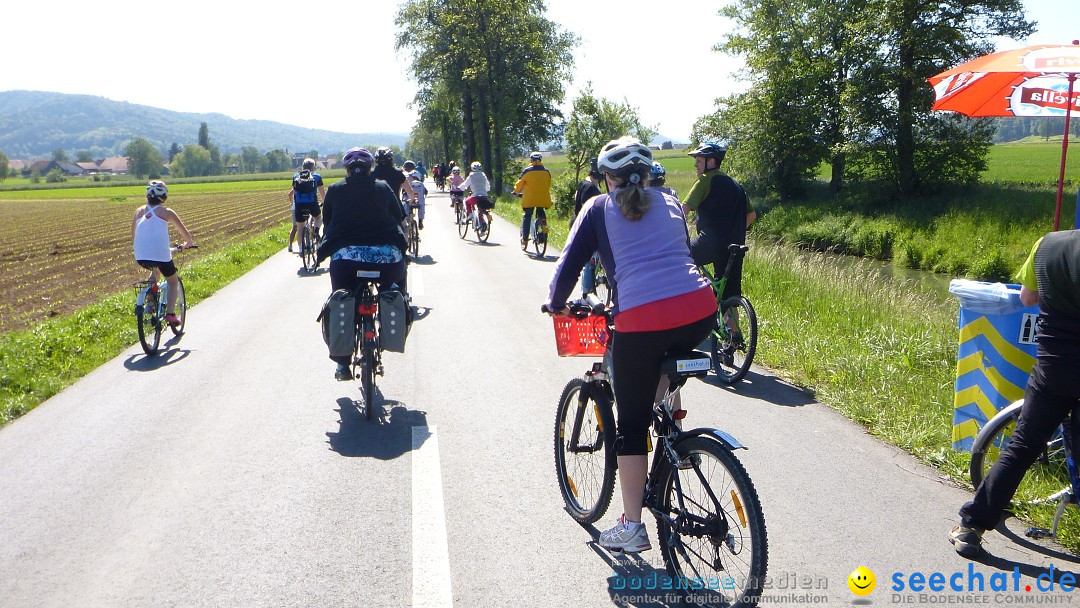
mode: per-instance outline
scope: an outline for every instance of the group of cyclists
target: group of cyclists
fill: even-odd
[[[556,265],[545,309],[554,315],[568,314],[566,302],[585,265],[597,254],[609,277],[615,326],[610,345],[618,417],[615,446],[618,457],[624,513],[615,526],[601,534],[600,545],[612,550],[639,552],[651,547],[641,516],[647,463],[646,446],[651,407],[658,387],[660,361],[672,351],[690,349],[702,342],[715,322],[717,302],[709,282],[698,272],[698,265],[726,263],[728,243],[743,244],[751,216],[742,186],[718,170],[727,148],[709,141],[691,151],[699,177],[681,204],[674,191],[664,185],[666,170],[653,159],[650,148],[635,139],[624,137],[604,145],[577,191],[574,220],[566,245]],[[379,148],[374,155],[359,146],[344,153],[345,179],[325,187],[312,159],[304,159],[289,193],[294,223],[289,250],[297,228],[313,215],[320,230],[316,263],[329,259],[331,289],[355,290],[358,270],[380,271],[379,289],[407,291],[406,243],[402,225],[408,214],[402,200],[418,204],[420,228],[424,218],[424,173],[410,160],[397,169],[391,149]],[[155,180],[147,186],[147,204],[136,212],[132,230],[138,264],[159,269],[166,278],[176,275],[168,245],[167,221],[176,225],[190,247],[194,242],[178,216],[162,206],[168,193],[164,184]],[[536,151],[512,191],[522,197],[521,239],[525,242],[533,213],[542,218],[551,206],[551,176]],[[494,206],[489,196],[490,184],[479,162],[471,163],[467,177],[451,162],[446,177],[452,193],[472,192],[465,202],[470,214],[475,205],[486,212]],[[340,380],[351,379],[348,357],[331,357],[337,365],[334,376]],[[690,210],[696,211],[696,236],[691,240],[686,217]],[[738,267],[727,288],[734,293],[740,289]]]

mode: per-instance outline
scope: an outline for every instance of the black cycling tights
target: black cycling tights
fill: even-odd
[[[703,342],[715,323],[715,316],[710,315],[700,320],[680,327],[667,330],[647,332],[615,332],[610,344],[618,420],[615,446],[618,456],[647,454],[647,436],[651,422],[651,413],[655,395],[660,379],[659,365],[669,353],[694,349]]]

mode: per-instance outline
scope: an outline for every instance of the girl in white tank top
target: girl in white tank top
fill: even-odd
[[[172,260],[169,238],[169,222],[158,215],[165,209],[162,205],[153,205],[147,204],[142,210],[135,224],[133,245],[135,259],[141,261],[149,261],[168,262]]]

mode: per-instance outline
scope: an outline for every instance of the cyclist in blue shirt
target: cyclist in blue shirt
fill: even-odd
[[[306,222],[308,217],[313,215],[316,219],[315,226],[316,241],[322,225],[321,213],[319,201],[325,198],[325,188],[321,176],[315,172],[315,161],[310,158],[305,158],[302,163],[302,169],[293,176],[292,187],[288,195],[291,205],[294,223],[290,232],[288,251],[293,252],[292,245],[298,229]]]

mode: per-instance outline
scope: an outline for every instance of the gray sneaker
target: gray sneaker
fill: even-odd
[[[972,558],[978,555],[982,551],[981,542],[981,537],[984,531],[977,528],[967,527],[961,524],[953,528],[949,535],[949,539],[958,554],[968,558]]]
[[[645,524],[638,525],[634,531],[630,530],[623,514],[619,519],[614,527],[601,533],[599,540],[600,546],[608,550],[635,553],[649,550],[651,545]]]

